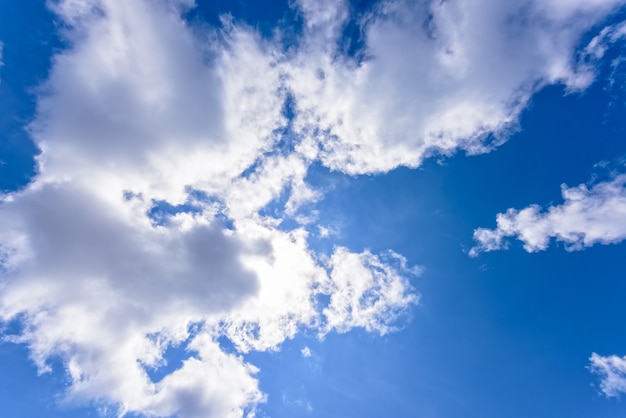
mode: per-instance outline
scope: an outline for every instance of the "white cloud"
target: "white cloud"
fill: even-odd
[[[67,36],[74,42],[74,48],[55,57],[52,71],[38,106],[39,116],[31,128],[36,141],[43,151],[40,161],[43,179],[56,180],[86,181],[92,188],[95,181],[107,182],[102,192],[118,196],[120,187],[158,199],[179,203],[186,197],[185,187],[190,186],[212,193],[222,193],[243,170],[251,165],[264,150],[270,149],[277,139],[273,132],[285,123],[280,113],[283,100],[271,46],[265,44],[250,29],[228,26],[218,34],[208,31],[195,36],[178,15],[169,11],[162,3],[98,1],[100,11],[75,19],[77,28]],[[88,2],[72,1],[73,8]],[[65,11],[65,2],[60,2],[58,7]]]
[[[216,340],[227,336],[242,354],[251,350],[272,350],[306,326],[324,333],[327,320],[317,295],[334,289],[334,280],[308,246],[305,230],[278,231],[278,218],[260,216],[260,210],[287,189],[293,189],[282,211],[295,216],[299,206],[320,197],[303,182],[312,154],[305,137],[290,154],[273,153],[286,122],[280,112],[285,98],[276,48],[248,28],[227,23],[223,29],[191,28],[179,18],[181,2],[133,2],[65,0],[51,6],[69,25],[65,35],[72,46],[54,57],[51,73],[40,93],[37,117],[30,129],[41,151],[37,178],[23,190],[4,196],[0,210],[0,238],[4,275],[0,303],[0,317],[6,321],[21,319],[25,330],[11,340],[26,344],[38,368],[45,373],[51,358],[60,358],[70,378],[67,399],[79,402],[97,401],[118,408],[120,415],[131,411],[149,416],[224,417],[253,416],[257,405],[265,400],[255,377],[256,369],[240,357],[222,350]],[[162,367],[166,348],[173,345],[189,351],[183,365],[157,382],[151,381],[146,370]],[[166,216],[158,225],[147,215],[157,200],[174,205],[190,202],[196,210]],[[388,306],[389,312],[401,311],[405,306]],[[334,318],[335,326],[351,327]],[[388,274],[402,274],[390,265]],[[366,325],[376,329],[375,317]],[[346,318],[354,326],[366,326]]]
[[[301,351],[301,353],[304,358],[308,358],[311,357],[312,354],[310,348],[307,346],[305,346]]]
[[[354,327],[360,327],[383,334],[393,330],[398,314],[412,304],[417,303],[418,299],[415,294],[409,292],[410,287],[407,278],[411,273],[419,275],[420,270],[407,271],[406,260],[402,257],[392,252],[388,254],[389,261],[385,262],[380,258],[366,251],[360,254],[354,254],[343,248],[338,248],[329,261],[331,281],[327,285],[323,292],[330,295],[330,304],[322,311],[327,320],[325,333],[335,328],[338,332],[346,332]],[[400,266],[399,270],[391,267],[395,264]]]
[[[618,243],[626,238],[626,175],[617,175],[610,181],[597,183],[590,188],[584,185],[569,188],[565,185],[561,185],[564,204],[548,207],[545,211],[535,204],[521,210],[511,208],[505,213],[498,214],[496,218],[497,225],[495,229],[478,228],[473,233],[478,245],[470,250],[470,255],[475,256],[484,251],[498,250],[507,247],[507,238],[514,237],[523,242],[525,251],[532,252],[546,250],[552,238],[564,243],[569,251],[584,249],[598,243],[605,244]]]
[[[340,232],[339,227],[334,226],[330,226],[318,225],[318,235],[322,238],[330,238],[328,237],[339,235]]]
[[[338,52],[338,41],[320,46],[314,33],[306,38],[300,53],[288,64],[289,83],[298,105],[297,126],[302,132],[316,135],[320,142],[320,159],[331,168],[355,174],[388,171],[400,165],[415,167],[434,152],[448,155],[460,149],[472,153],[485,152],[504,140],[511,129],[515,129],[518,117],[531,95],[546,84],[562,83],[570,90],[583,89],[593,81],[595,71],[588,59],[577,59],[575,52],[582,36],[624,1],[474,1],[452,0],[448,1],[390,1],[381,3],[374,11],[362,18],[362,29],[366,42],[363,63],[343,56]],[[325,21],[325,13],[309,10],[308,18],[315,22]],[[329,27],[336,27],[336,20],[330,20]]]
[[[618,24],[606,27],[596,36],[592,39],[584,50],[584,53],[597,59],[602,58],[610,46],[617,42],[626,36],[626,21]]]
[[[626,357],[619,357],[614,355],[610,356],[601,356],[596,353],[592,353],[590,360],[591,363],[589,369],[601,378],[600,389],[607,397],[617,397],[626,392]]]
[[[60,359],[70,377],[67,398],[78,401],[95,401],[147,416],[214,417],[254,416],[255,407],[265,399],[258,386],[255,367],[236,354],[223,351],[217,341],[226,336],[241,354],[253,350],[274,350],[303,328],[312,328],[320,336],[359,327],[381,335],[396,329],[398,318],[419,300],[408,279],[420,272],[395,252],[379,255],[338,247],[329,255],[316,254],[309,246],[305,228],[278,229],[284,216],[311,223],[317,213],[305,208],[323,196],[304,181],[313,161],[349,173],[385,171],[400,165],[415,166],[434,149],[447,154],[458,148],[484,152],[487,133],[502,134],[511,127],[530,94],[546,83],[562,82],[572,89],[586,86],[593,78],[592,68],[579,66],[572,54],[581,34],[606,16],[619,2],[570,2],[531,3],[531,19],[504,29],[500,21],[519,12],[517,3],[452,1],[414,6],[405,2],[388,2],[362,20],[368,59],[360,65],[338,53],[336,42],[350,11],[345,2],[298,2],[306,27],[299,47],[286,52],[272,40],[262,39],[253,29],[223,18],[223,28],[196,27],[180,18],[193,1],[60,0],[49,5],[64,23],[69,48],[55,55],[49,77],[39,91],[37,115],[29,130],[40,149],[37,177],[25,189],[3,196],[0,208],[0,243],[3,277],[0,299],[0,319],[23,321],[24,331],[11,339],[26,344],[42,373],[54,357]],[[161,367],[168,346],[179,346],[190,354],[181,367],[154,383],[145,370]],[[186,203],[195,209],[164,216],[158,224],[148,215],[158,201],[173,206]],[[296,100],[295,124],[290,128],[281,110],[289,92]],[[284,131],[289,129],[290,147],[281,147]],[[263,209],[276,202],[278,213],[266,214]],[[320,228],[320,235],[332,236],[333,230]]]

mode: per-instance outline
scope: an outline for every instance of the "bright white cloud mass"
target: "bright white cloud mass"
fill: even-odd
[[[264,38],[254,29],[224,16],[220,28],[186,22],[181,15],[194,6],[193,0],[58,0],[48,5],[62,22],[67,48],[55,54],[49,78],[37,89],[37,116],[28,129],[40,149],[37,175],[26,188],[3,196],[0,208],[0,241],[4,274],[0,296],[0,316],[4,321],[21,320],[24,328],[13,339],[26,344],[41,372],[54,357],[61,360],[71,379],[67,394],[69,400],[92,401],[118,408],[121,415],[131,412],[158,417],[250,417],[265,398],[258,385],[255,366],[244,361],[241,352],[273,350],[305,328],[320,336],[360,328],[383,335],[399,327],[398,319],[420,299],[409,281],[421,271],[395,252],[380,254],[338,247],[330,254],[317,253],[309,245],[306,221],[315,217],[309,206],[324,196],[305,182],[313,162],[350,175],[385,172],[400,166],[417,167],[428,156],[486,152],[506,140],[533,93],[546,85],[560,83],[573,92],[592,84],[601,43],[613,39],[604,31],[585,52],[579,52],[583,37],[625,1],[386,1],[358,20],[365,44],[357,55],[347,55],[339,38],[352,10],[341,1],[300,0],[293,5],[304,18],[304,27],[295,44],[284,47],[278,27],[273,38]],[[626,238],[626,176],[592,186],[563,187],[564,204],[542,211],[536,206],[499,215],[496,230],[476,230],[477,252],[502,248],[506,237],[518,236],[530,252],[546,248],[552,236],[574,249]],[[183,345],[190,353],[180,368],[154,383],[145,371],[162,366],[166,347]],[[282,205],[278,215],[270,216],[261,210],[273,202]],[[240,354],[225,351],[217,340],[226,337]],[[302,222],[289,230],[280,224],[288,217]],[[289,99],[295,105],[292,119],[282,110]]]

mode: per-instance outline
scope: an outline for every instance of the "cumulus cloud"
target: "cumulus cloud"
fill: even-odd
[[[420,1],[384,1],[360,19],[364,47],[356,59],[340,54],[341,39],[319,46],[315,30],[308,33],[298,54],[288,65],[290,84],[299,109],[296,125],[300,131],[314,135],[320,140],[320,159],[331,168],[355,174],[387,171],[400,166],[416,167],[427,157],[434,154],[448,155],[460,149],[472,153],[486,152],[505,139],[507,134],[516,127],[518,116],[532,94],[547,84],[560,83],[570,90],[585,89],[594,79],[593,58],[576,53],[582,35],[624,3],[620,0],[591,2],[581,1]],[[325,22],[332,28],[337,26],[336,20],[312,8],[307,8],[310,18],[319,25]]]
[[[67,26],[66,36],[70,47],[55,56],[49,78],[40,88],[37,117],[29,129],[41,151],[37,177],[25,189],[2,196],[0,230],[3,275],[0,316],[4,322],[19,320],[22,330],[8,339],[27,345],[41,372],[48,371],[51,358],[60,359],[70,377],[67,400],[114,405],[120,415],[131,412],[148,416],[223,417],[253,416],[257,404],[265,400],[255,377],[256,369],[239,355],[223,351],[217,339],[229,338],[239,352],[276,349],[302,327],[312,327],[322,335],[341,326],[343,331],[354,325],[376,328],[375,319],[346,326],[334,316],[332,327],[317,297],[346,285],[335,281],[333,266],[327,265],[308,247],[305,229],[278,230],[280,219],[261,216],[259,211],[288,188],[293,190],[282,211],[295,216],[300,204],[319,198],[303,181],[313,155],[304,137],[289,154],[273,152],[287,122],[281,112],[285,96],[276,48],[249,28],[224,21],[223,28],[191,28],[179,17],[189,2],[132,2],[69,0],[50,4]],[[165,365],[164,351],[174,345],[189,353],[183,365],[156,382],[146,372]],[[413,291],[406,278],[412,273],[401,264],[386,267],[391,281],[402,280],[408,302]],[[404,309],[389,291],[378,296],[381,305],[388,299],[387,316]],[[149,215],[164,203],[175,209],[157,219]],[[370,277],[363,277],[364,283],[376,286]],[[340,249],[341,257],[353,253]]]
[[[315,219],[315,212],[302,209],[324,197],[305,182],[309,167],[315,162],[350,174],[386,171],[400,165],[415,166],[433,152],[448,154],[459,148],[476,153],[489,150],[488,135],[503,137],[532,93],[547,83],[562,83],[571,89],[583,88],[593,80],[593,66],[574,55],[580,36],[622,3],[617,1],[519,2],[383,2],[358,21],[365,41],[360,59],[342,54],[339,38],[352,13],[345,2],[302,0],[296,4],[305,22],[301,39],[286,51],[276,39],[264,39],[253,29],[226,17],[219,28],[190,24],[180,16],[195,4],[190,0],[120,2],[113,0],[61,0],[48,3],[62,24],[68,47],[54,56],[48,80],[38,89],[37,116],[28,129],[40,150],[37,175],[26,188],[4,195],[0,204],[1,320],[20,322],[21,332],[6,338],[26,344],[41,372],[47,371],[52,358],[60,360],[70,378],[67,399],[113,405],[121,415],[131,412],[148,416],[213,417],[253,417],[258,404],[265,400],[255,376],[257,369],[242,356],[251,350],[274,350],[305,327],[314,330],[321,339],[330,332],[345,333],[356,327],[381,335],[397,329],[399,320],[419,299],[409,280],[421,272],[393,251],[381,254],[336,247],[331,254],[317,254],[309,245],[306,224]],[[175,346],[189,354],[180,367],[155,382],[147,372],[164,366],[166,348]],[[289,121],[283,109],[289,99],[294,103],[294,117]],[[304,225],[287,228],[280,224],[289,216]],[[222,337],[234,344],[234,353],[221,348]],[[331,229],[320,229],[320,235],[332,237]]]
[[[474,238],[479,244],[470,250],[470,255],[475,256],[481,252],[499,250],[507,247],[507,238],[514,237],[523,242],[525,251],[532,252],[545,250],[553,238],[565,244],[569,251],[580,250],[598,243],[605,244],[618,243],[626,238],[626,175],[616,175],[612,180],[595,184],[590,188],[584,184],[574,187],[561,186],[564,201],[561,205],[551,206],[544,210],[536,204],[520,210],[511,208],[507,212],[498,214],[496,218],[497,225],[495,229],[478,228],[474,232]]]
[[[271,48],[249,29],[227,26],[218,34],[210,30],[195,36],[181,18],[165,6],[176,2],[138,2],[128,3],[85,1],[61,2],[56,6],[62,17],[73,22],[73,29],[67,36],[74,45],[70,50],[55,56],[51,75],[43,87],[38,107],[39,118],[30,126],[35,140],[43,152],[40,158],[41,180],[57,180],[86,181],[92,189],[95,181],[108,182],[102,191],[118,196],[120,185],[129,186],[129,191],[180,204],[186,198],[185,187],[197,187],[209,193],[223,193],[230,183],[277,139],[273,132],[285,124],[280,110],[283,102],[279,82],[280,73],[272,69],[275,62]]]
[[[626,357],[613,356],[602,356],[592,352],[590,359],[590,364],[589,368],[591,372],[599,376],[601,380],[600,387],[601,391],[608,397],[617,397],[626,392]]]

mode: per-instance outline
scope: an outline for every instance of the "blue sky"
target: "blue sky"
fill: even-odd
[[[626,1],[570,1],[313,1],[275,2],[175,0],[67,0],[49,1],[0,2],[0,188],[0,252],[1,272],[0,417],[383,417],[622,417],[626,412],[626,335],[623,331],[626,256],[626,107]]]

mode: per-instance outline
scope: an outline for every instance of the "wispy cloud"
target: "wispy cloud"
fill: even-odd
[[[591,372],[599,376],[601,380],[600,387],[601,391],[608,397],[617,397],[626,392],[626,357],[619,357],[614,355],[610,356],[601,356],[596,353],[593,353],[590,358],[590,364],[589,368]]]

